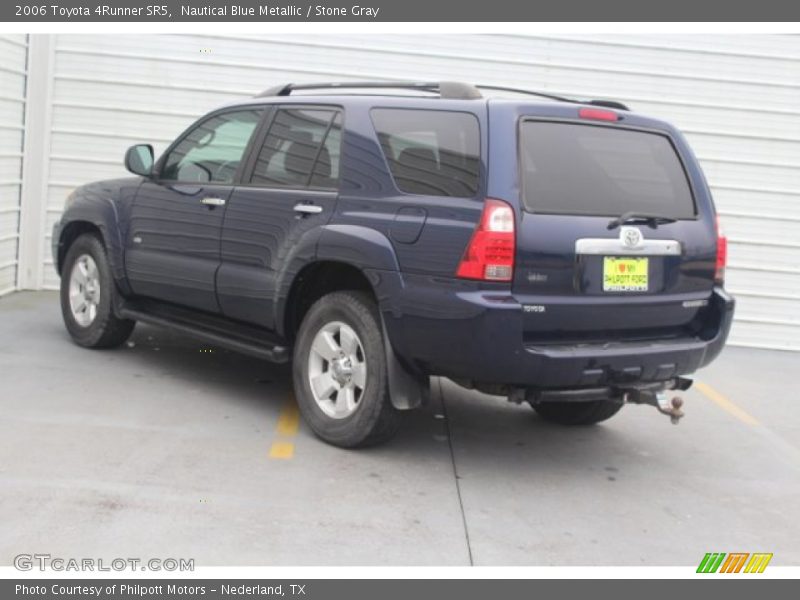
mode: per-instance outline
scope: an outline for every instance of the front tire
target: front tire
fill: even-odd
[[[108,348],[118,346],[127,340],[135,325],[135,321],[117,318],[113,311],[114,298],[117,292],[103,243],[96,235],[84,234],[77,238],[69,248],[64,260],[60,288],[60,297],[62,314],[65,325],[72,339],[80,346],[91,348]]]
[[[345,448],[360,447],[377,444],[388,440],[396,433],[399,415],[390,402],[385,351],[381,323],[376,305],[368,295],[360,292],[347,291],[328,294],[319,300],[309,309],[299,329],[294,349],[293,366],[294,389],[300,411],[315,434],[328,443]]]
[[[622,407],[624,403],[605,400],[598,400],[585,402],[544,402],[531,405],[540,417],[547,421],[567,426],[583,426],[592,425],[608,419],[615,415]]]

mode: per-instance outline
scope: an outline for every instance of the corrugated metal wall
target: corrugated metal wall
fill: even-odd
[[[22,152],[24,124],[27,42],[26,35],[1,35],[0,40],[0,54],[3,58],[0,62],[0,295],[13,291],[16,287],[17,275],[17,261],[19,230]]]
[[[566,94],[614,97],[627,102],[634,109],[673,121],[687,133],[709,179],[730,240],[729,288],[740,298],[733,344],[800,350],[800,100],[800,40],[790,36],[430,36],[277,36],[257,38],[201,36],[90,36],[59,35],[55,43],[55,56],[47,232],[71,188],[90,180],[124,174],[121,164],[124,148],[137,141],[151,141],[160,150],[199,114],[226,100],[253,93],[280,82],[376,78],[455,79],[533,88]],[[46,287],[58,284],[49,259],[44,271]]]

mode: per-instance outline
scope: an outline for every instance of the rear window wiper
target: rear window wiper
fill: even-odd
[[[674,223],[677,219],[669,217],[657,215],[650,215],[634,212],[627,212],[620,216],[611,220],[607,226],[607,230],[612,230],[626,223],[639,223],[646,224],[653,229],[657,228],[660,224]]]

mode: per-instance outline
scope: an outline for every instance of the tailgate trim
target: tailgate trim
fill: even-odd
[[[675,240],[649,239],[642,239],[639,244],[633,247],[624,244],[620,238],[583,238],[575,241],[575,255],[636,255],[659,256],[681,256],[681,243]]]

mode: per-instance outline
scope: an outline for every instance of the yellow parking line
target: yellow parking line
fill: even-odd
[[[278,419],[276,427],[276,432],[278,439],[273,442],[269,451],[269,458],[274,459],[291,459],[294,454],[294,446],[293,442],[285,438],[291,438],[296,434],[299,428],[299,411],[293,395],[285,404]]]
[[[293,397],[286,404],[279,417],[276,430],[279,435],[288,436],[292,436],[297,433],[299,426],[299,410]]]
[[[761,423],[754,417],[728,399],[728,398],[705,383],[695,382],[694,387],[718,406],[745,424],[753,426],[757,426]]]
[[[269,458],[274,459],[292,459],[294,452],[294,444],[290,442],[280,441],[274,441],[269,452]]]

